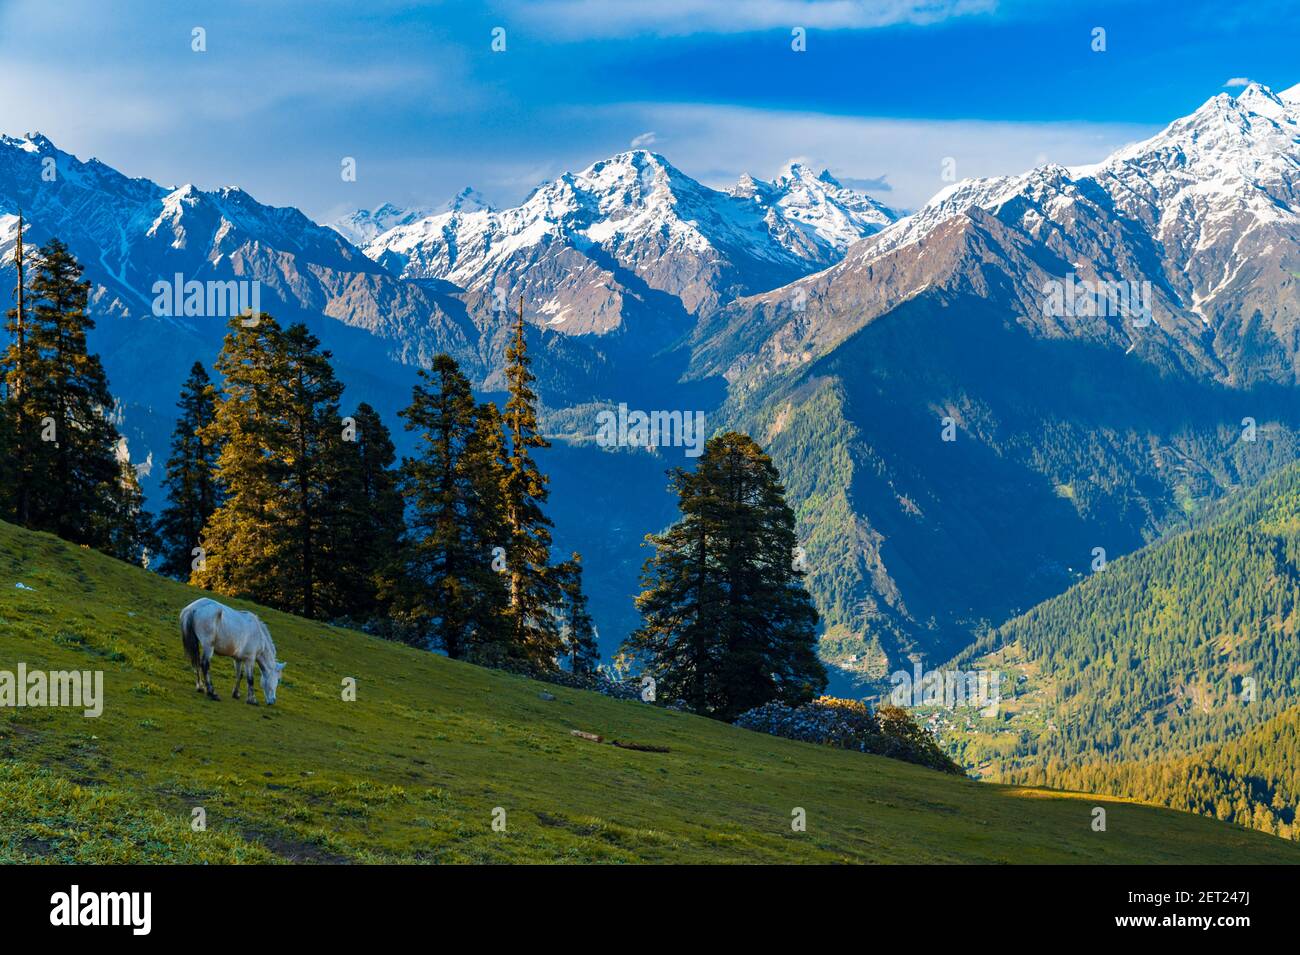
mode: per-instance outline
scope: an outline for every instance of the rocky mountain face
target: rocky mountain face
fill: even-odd
[[[13,283],[12,253],[19,209],[25,217],[29,250],[57,235],[79,259],[92,286],[91,307],[97,326],[90,343],[102,355],[134,461],[165,460],[179,387],[194,360],[213,361],[230,318],[254,303],[283,322],[303,321],[334,350],[343,378],[353,385],[352,395],[395,413],[400,393],[413,379],[413,364],[443,349],[474,357],[478,333],[460,305],[430,289],[395,279],[331,229],[317,225],[296,209],[267,207],[239,189],[202,190],[188,184],[174,189],[126,176],[95,160],[82,162],[40,135],[0,139],[0,246],[4,307],[10,307]],[[184,303],[187,283],[198,283],[202,290],[189,308]],[[142,474],[147,491],[158,474]]]
[[[1091,564],[1096,547],[1114,556],[1182,520],[1224,490],[1252,480],[1295,455],[1298,267],[1297,171],[1300,167],[1300,92],[1249,87],[1237,98],[1221,95],[1153,137],[1087,168],[1041,167],[1021,176],[957,183],[914,215],[853,246],[837,265],[772,292],[740,299],[698,323],[690,375],[726,377],[729,416],[767,438],[794,485],[820,507],[803,509],[809,552],[837,658],[877,671],[910,653],[945,654],[969,639],[969,632],[1057,591]],[[837,467],[803,475],[797,461],[836,459]]]
[[[436,279],[454,284],[472,306],[500,295],[514,301],[521,293],[544,325],[566,335],[608,334],[654,315],[684,335],[695,317],[741,295],[769,289],[837,261],[850,243],[891,223],[896,216],[870,198],[843,188],[827,173],[819,179],[797,164],[771,184],[747,178],[731,192],[718,192],[691,179],[656,153],[639,150],[624,153],[538,187],[519,207],[498,211],[450,211],[388,230],[365,245],[365,253],[392,272],[408,279]]]
[[[800,251],[808,261],[818,261],[827,266],[839,260],[850,245],[898,220],[898,215],[865,194],[843,187],[826,169],[818,174],[800,162],[791,162],[779,176],[769,183],[745,174],[727,195],[746,200],[763,211],[764,222],[783,247]]]

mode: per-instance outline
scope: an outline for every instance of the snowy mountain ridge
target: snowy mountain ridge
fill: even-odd
[[[716,191],[687,176],[657,153],[633,149],[541,185],[518,207],[501,210],[454,210],[396,226],[370,240],[363,248],[368,256],[404,278],[441,279],[471,291],[492,283],[512,260],[529,256],[532,249],[557,243],[605,254],[641,273],[650,270],[637,268],[646,247],[654,247],[656,256],[679,254],[734,265],[739,272],[767,263],[778,267],[778,275],[803,274],[836,262],[851,243],[880,230],[898,216],[866,195],[841,186],[827,172],[818,177],[797,163],[771,183],[746,177],[729,192]]]

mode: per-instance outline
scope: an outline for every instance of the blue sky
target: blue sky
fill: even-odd
[[[437,203],[470,184],[499,204],[515,203],[540,181],[642,142],[710,185],[727,185],[743,171],[770,178],[792,157],[823,167],[901,208],[915,208],[940,187],[943,159],[954,158],[958,177],[1019,172],[1040,162],[1086,163],[1151,132],[1245,77],[1282,89],[1300,82],[1294,51],[1297,5],[1270,2],[1088,3],[975,0],[602,0],[501,0],[485,3],[224,0],[220,3],[0,0],[0,132],[41,131],[67,150],[167,184],[241,185],[263,201],[299,207],[319,220],[380,202]],[[343,156],[357,159],[357,181],[345,182],[339,174]],[[791,50],[793,27],[806,29],[806,51]],[[191,50],[194,27],[206,30],[206,53]],[[493,28],[505,28],[505,52],[491,51]],[[1091,49],[1097,27],[1105,30],[1105,52]]]

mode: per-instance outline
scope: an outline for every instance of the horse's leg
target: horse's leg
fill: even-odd
[[[204,688],[202,678],[202,665],[201,661],[197,661],[194,666],[196,678],[196,683],[195,690],[198,692],[203,692]]]
[[[216,693],[210,678],[210,667],[212,655],[212,650],[208,647],[203,654],[201,660],[204,681],[208,698],[215,701],[219,699],[219,695]]]
[[[235,682],[233,694],[233,698],[238,699],[240,695],[240,689],[242,673],[242,660],[237,657],[234,658],[235,668]]]
[[[253,676],[255,668],[254,663],[250,661],[246,666],[247,686],[248,684],[246,703],[253,705],[257,705],[257,700],[254,691],[254,683]]]

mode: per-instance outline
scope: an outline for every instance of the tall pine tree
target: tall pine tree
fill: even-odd
[[[350,422],[340,417],[341,384],[335,376],[328,352],[302,323],[283,329],[268,315],[254,322],[235,317],[215,366],[224,382],[212,423],[199,432],[210,445],[217,447],[216,481],[226,494],[202,531],[203,563],[191,576],[191,582],[227,594],[243,596],[311,618],[367,620],[379,613],[381,578],[396,558],[402,530],[402,508],[390,467],[395,455],[391,437],[373,409],[363,404]]]
[[[225,594],[241,596],[283,608],[290,607],[278,568],[288,551],[282,517],[281,487],[284,434],[273,395],[279,387],[281,330],[272,317],[263,314],[254,321],[233,319],[214,367],[224,380],[212,423],[202,432],[204,442],[218,449],[216,482],[228,492],[202,530],[201,557],[191,575],[191,583]]]
[[[502,665],[512,657],[507,567],[499,548],[509,539],[505,507],[505,483],[509,465],[501,413],[495,403],[487,402],[476,406],[463,461],[465,482],[470,491],[466,501],[465,516],[468,552],[475,556],[466,574],[469,584],[469,615],[474,642],[471,658],[484,665]]]
[[[599,652],[593,620],[587,608],[588,599],[583,590],[583,571],[580,553],[574,552],[568,560],[556,565],[554,571],[560,595],[558,615],[564,655],[568,660],[571,672],[581,675],[588,675],[593,673],[599,661]]]
[[[391,434],[374,408],[363,402],[343,426],[341,439],[332,458],[327,476],[328,496],[323,523],[326,553],[331,564],[330,585],[324,597],[329,616],[346,617],[355,621],[367,621],[385,612],[387,585],[397,571],[404,529],[404,508],[396,473],[392,468],[396,456]]]
[[[204,430],[205,438],[220,447],[216,478],[227,494],[203,531],[204,560],[191,581],[222,593],[245,596],[313,619],[339,611],[327,597],[338,587],[328,548],[330,522],[339,519],[337,509],[330,510],[331,477],[337,473],[343,427],[338,409],[342,387],[333,374],[329,352],[319,349],[319,341],[300,323],[283,330],[270,316],[262,315],[254,323],[235,317],[216,365],[225,382],[212,425]]]
[[[0,420],[0,452],[0,498],[6,514],[23,526],[29,523],[35,474],[41,469],[35,457],[42,451],[38,422],[31,419],[31,394],[24,395],[24,386],[32,361],[27,321],[27,286],[23,215],[19,213],[14,254],[16,281],[14,292],[15,306],[7,312],[6,328],[9,344],[0,367],[3,373],[4,413]]]
[[[221,501],[216,480],[217,452],[211,427],[215,419],[217,393],[202,363],[195,362],[184,385],[177,405],[181,413],[174,430],[164,486],[167,491],[168,504],[159,517],[158,529],[162,540],[161,572],[185,580],[189,578],[193,561],[193,550],[199,546],[203,529]]]
[[[322,589],[327,592],[337,583],[338,568],[329,562],[327,526],[341,518],[338,507],[330,508],[331,481],[336,475],[343,442],[340,403],[343,388],[330,365],[331,352],[320,349],[320,341],[301,323],[289,326],[283,337],[283,363],[280,368],[285,387],[275,394],[282,396],[281,414],[287,428],[283,475],[288,486],[287,526],[293,557],[282,566],[290,601],[307,618],[336,615],[340,608],[320,599]]]
[[[695,471],[673,470],[670,487],[678,494],[682,518],[664,533],[647,538],[657,551],[647,562],[643,577],[646,589],[636,600],[645,620],[624,646],[645,662],[647,672],[657,680],[661,697],[684,699],[695,712],[730,721],[748,709],[774,700],[794,705],[809,700],[826,688],[826,673],[815,652],[817,615],[793,559],[796,542],[793,513],[786,503],[779,476],[769,457],[746,435],[731,432],[709,439]]]
[[[505,559],[509,578],[509,606],[512,655],[528,666],[538,669],[553,669],[561,647],[553,610],[560,600],[549,565],[551,522],[542,511],[548,497],[547,480],[533,459],[533,450],[550,447],[540,432],[537,417],[538,398],[532,388],[535,377],[530,370],[521,297],[513,339],[506,352],[506,375],[509,395],[504,416],[509,443],[508,468],[504,488],[504,505],[509,537]]]
[[[406,581],[395,604],[403,618],[418,624],[430,646],[440,648],[453,658],[471,657],[486,662],[500,662],[506,592],[500,576],[494,572],[492,548],[505,545],[501,493],[505,478],[499,417],[474,403],[471,386],[452,357],[440,353],[413,389],[412,404],[401,412],[408,430],[418,432],[418,454],[403,462],[403,488],[412,517]]]
[[[0,365],[5,384],[5,415],[9,446],[14,517],[27,526],[94,547],[123,559],[136,560],[151,540],[151,530],[142,506],[142,496],[123,441],[110,417],[114,404],[100,359],[87,351],[87,332],[95,327],[87,312],[90,283],[82,279],[83,269],[64,244],[54,238],[38,251],[32,283],[10,314],[11,344]]]

